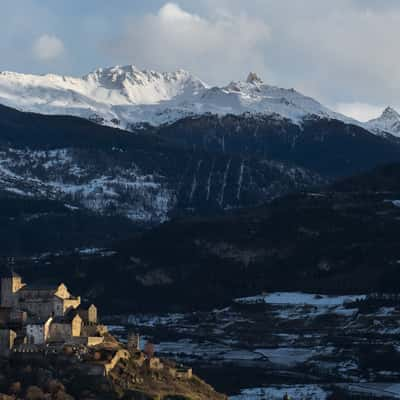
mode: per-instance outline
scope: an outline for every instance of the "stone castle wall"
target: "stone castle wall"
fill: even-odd
[[[1,307],[17,307],[18,303],[18,296],[15,294],[26,285],[22,283],[22,279],[19,277],[12,277],[8,278],[3,278],[1,281]]]
[[[0,329],[0,355],[4,357],[8,356],[14,344],[17,334],[13,330],[7,329]]]
[[[61,323],[53,322],[50,327],[50,333],[49,337],[50,341],[65,341],[71,338],[72,336],[72,327],[70,323]]]
[[[78,298],[68,299],[63,299],[63,308],[64,314],[67,310],[74,309],[75,309],[79,307],[81,303],[81,301],[80,297],[76,297]]]
[[[51,299],[45,301],[30,299],[26,301],[21,301],[20,306],[31,315],[35,315],[42,319],[48,318],[48,317],[53,315],[53,303]]]

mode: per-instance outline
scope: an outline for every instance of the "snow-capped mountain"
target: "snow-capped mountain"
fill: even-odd
[[[30,111],[46,114],[61,114],[78,116],[91,119],[107,125],[118,125],[126,129],[138,124],[148,123],[155,126],[176,121],[184,117],[209,113],[220,115],[254,113],[268,115],[275,114],[299,124],[305,116],[314,115],[330,119],[338,119],[348,123],[358,122],[332,111],[315,100],[292,89],[283,89],[265,84],[256,74],[251,73],[245,82],[233,82],[223,87],[211,87],[182,69],[172,73],[160,73],[152,71],[143,71],[133,66],[117,66],[111,68],[99,69],[81,78],[52,75],[29,75],[10,72],[0,72],[0,103],[25,111]]]
[[[387,107],[383,112],[380,117],[369,121],[366,125],[367,128],[375,133],[382,135],[382,134],[389,133],[397,137],[400,137],[400,114],[395,110],[391,107]]]

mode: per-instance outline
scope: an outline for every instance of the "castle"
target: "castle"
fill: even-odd
[[[140,351],[140,336],[136,334],[130,334],[125,347],[110,334],[104,325],[99,324],[96,305],[91,304],[85,307],[82,305],[81,298],[72,296],[65,284],[51,285],[28,285],[23,282],[21,276],[11,270],[1,276],[0,335],[0,357],[21,359],[25,361],[34,358],[60,354],[76,362],[75,368],[79,368],[89,375],[109,375],[121,361],[132,359],[132,363],[145,372],[163,371],[174,379],[192,379],[192,368],[175,367],[170,362],[166,364],[154,355],[154,350],[151,344],[147,343],[144,353]]]
[[[54,285],[28,285],[24,283],[20,275],[13,271],[9,271],[1,277],[0,333],[0,356],[7,356],[14,352],[31,352],[46,348],[56,349],[67,344],[74,345],[96,346],[102,343],[107,332],[106,328],[98,323],[97,310],[96,306],[92,304],[84,307],[80,297],[73,297],[64,284]]]

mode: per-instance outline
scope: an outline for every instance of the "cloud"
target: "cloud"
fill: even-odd
[[[112,37],[102,48],[111,64],[135,64],[140,67],[161,70],[187,69],[207,82],[213,84],[225,84],[232,80],[243,79],[249,71],[255,71],[267,82],[273,85],[296,88],[326,104],[354,105],[346,108],[355,115],[371,115],[377,104],[400,106],[400,56],[397,39],[400,35],[400,2],[396,0],[340,0],[332,1],[309,0],[253,0],[244,4],[243,0],[178,0],[162,4],[156,12],[127,17],[120,33]]]
[[[63,43],[61,39],[54,35],[43,34],[34,42],[33,47],[33,53],[36,58],[41,61],[51,61],[56,59],[63,55],[65,48]]]
[[[202,22],[200,18],[187,12],[180,8],[177,4],[173,3],[168,3],[162,7],[159,12],[158,15],[163,22],[167,22],[175,21],[178,23],[184,23],[197,22],[195,23]]]
[[[385,106],[378,106],[357,102],[353,103],[340,103],[334,106],[335,110],[343,114],[353,118],[360,121],[365,122],[380,116]]]
[[[274,83],[283,86],[300,88],[315,95],[322,101],[329,104],[342,103],[355,103],[360,102],[370,104],[400,105],[400,53],[398,49],[398,38],[400,34],[400,2],[396,0],[337,0],[333,1],[315,0],[254,0],[245,5],[248,15],[256,15],[270,27],[271,39],[264,43],[265,62]],[[209,10],[216,1],[220,7],[228,8],[233,12],[243,6],[242,0],[203,0],[209,2]]]
[[[141,18],[133,17],[128,19],[125,31],[119,38],[106,46],[106,51],[110,51],[119,59],[123,59],[123,63],[131,63],[150,68],[165,70],[180,68],[188,69],[193,73],[208,81],[215,82],[243,77],[251,70],[266,70],[262,49],[263,44],[270,39],[270,31],[268,25],[256,17],[250,17],[243,13],[232,14],[226,10],[206,16],[201,16],[195,13],[185,10],[175,3],[166,3],[156,13],[148,14]]]
[[[72,2],[44,0],[3,0],[0,16],[0,68],[39,73],[48,72],[49,67],[56,73],[81,75],[96,67],[120,64],[135,64],[140,67],[161,70],[187,69],[210,84],[223,84],[245,78],[249,71],[256,71],[267,83],[284,87],[293,87],[316,98],[325,104],[343,109],[343,105],[354,115],[369,115],[376,105],[400,107],[400,55],[398,41],[400,34],[400,0],[394,0],[216,0],[149,0],[145,1],[120,0],[122,7],[115,7],[107,0],[86,0],[78,13]],[[38,45],[41,34],[60,32],[64,44],[49,45],[50,40]],[[32,52],[32,45],[26,37],[38,38]],[[69,57],[62,57],[65,52],[67,47]]]

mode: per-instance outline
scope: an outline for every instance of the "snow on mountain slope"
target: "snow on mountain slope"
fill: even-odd
[[[390,107],[387,107],[383,112],[381,116],[366,123],[367,129],[373,132],[381,135],[387,133],[389,133],[397,137],[400,137],[400,115],[397,111]]]
[[[73,207],[89,210],[99,215],[111,215],[124,216],[136,222],[159,223],[168,219],[171,212],[210,209],[230,209],[259,204],[273,199],[294,190],[303,190],[307,187],[314,186],[324,181],[321,177],[304,169],[273,161],[253,162],[232,158],[222,159],[218,162],[215,158],[207,157],[188,160],[177,153],[163,152],[162,158],[168,159],[164,165],[159,165],[158,171],[147,165],[146,157],[140,159],[135,153],[128,156],[120,149],[115,148],[107,152],[97,149],[68,148],[46,149],[15,148],[0,145],[0,198],[3,193],[11,193],[28,198],[56,200]],[[168,164],[178,163],[177,169],[164,166]]]
[[[181,70],[174,73],[166,73],[162,74],[152,71],[141,71],[133,66],[125,66],[106,69],[99,69],[83,77],[83,81],[89,85],[90,96],[100,101],[114,105],[150,105],[173,99],[180,100],[184,100],[188,97],[196,94],[206,88],[205,84],[193,77],[187,71]]]
[[[22,150],[11,149],[0,149],[0,191],[12,193],[33,198],[44,198],[61,201],[97,212],[101,214],[106,214],[113,210],[117,210],[119,214],[136,221],[165,221],[169,211],[176,201],[174,194],[166,185],[160,177],[143,174],[139,168],[133,164],[130,168],[123,168],[117,165],[102,169],[95,166],[93,161],[80,157],[80,153],[71,149],[60,149],[48,151]]]
[[[136,124],[149,123],[155,125],[174,122],[184,117],[209,113],[221,115],[250,113],[277,114],[298,123],[305,117],[311,115],[342,120],[348,123],[358,122],[328,109],[315,100],[292,89],[284,89],[264,84],[258,76],[251,72],[246,82],[233,82],[224,87],[210,87],[184,70],[171,73],[160,73],[152,71],[142,71],[133,66],[118,66],[105,69],[99,69],[81,78],[52,75],[28,75],[9,72],[0,72],[0,103],[25,111],[31,111],[46,114],[63,114],[84,117],[109,125],[119,125],[126,130]]]

